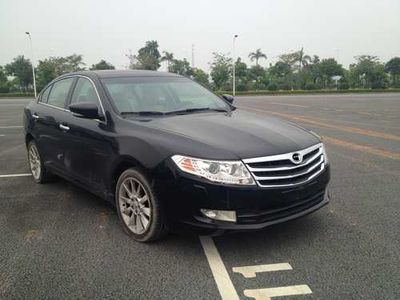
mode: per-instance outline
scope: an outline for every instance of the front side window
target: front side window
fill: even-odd
[[[49,95],[47,103],[51,105],[58,107],[63,108],[65,104],[72,82],[73,84],[74,78],[66,78],[68,79],[63,79],[58,81],[54,83]]]
[[[88,102],[93,103],[99,106],[99,102],[96,91],[93,85],[88,79],[84,78],[79,78],[74,90],[71,100],[71,104],[76,103]]]
[[[186,78],[172,77],[125,77],[123,78],[111,78],[101,79],[104,85],[113,102],[120,113],[129,113],[152,112],[167,113],[176,111],[202,109],[229,110],[229,105],[221,99],[200,85]]]

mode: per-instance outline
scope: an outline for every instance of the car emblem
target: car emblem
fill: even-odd
[[[302,163],[303,159],[302,155],[298,153],[294,153],[292,156],[292,162],[296,164],[298,164]]]

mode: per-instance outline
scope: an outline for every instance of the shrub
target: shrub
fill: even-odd
[[[342,90],[346,90],[350,88],[350,87],[348,83],[349,82],[339,82],[338,87],[338,89]]]
[[[274,91],[278,90],[278,85],[275,83],[271,82],[267,87],[268,90],[270,91]]]
[[[285,91],[291,90],[291,86],[287,83],[286,82],[279,84],[279,87],[278,85],[279,90],[287,90]]]
[[[305,85],[305,89],[308,90],[315,90],[316,89],[316,85],[313,83],[308,83]]]
[[[0,93],[8,93],[10,90],[9,85],[5,83],[0,83]]]

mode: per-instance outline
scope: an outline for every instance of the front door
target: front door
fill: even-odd
[[[64,122],[69,128],[66,142],[65,167],[68,173],[85,185],[89,184],[96,193],[103,194],[106,189],[106,180],[105,176],[110,172],[108,168],[110,160],[110,153],[112,153],[112,141],[107,137],[111,134],[108,129],[106,122],[92,119],[86,119],[69,113]],[[71,96],[70,104],[89,102],[95,103],[100,111],[102,111],[101,105],[94,86],[91,81],[83,77],[79,77]]]

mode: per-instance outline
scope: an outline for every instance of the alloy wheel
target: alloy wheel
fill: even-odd
[[[41,175],[41,163],[39,153],[37,147],[32,143],[29,148],[29,161],[31,172],[34,178],[34,179],[39,180],[39,179]]]
[[[120,186],[118,198],[119,202],[119,206],[123,220],[126,225],[132,232],[136,234],[140,234],[144,233],[148,229],[150,225],[151,217],[152,210],[150,201],[149,196],[141,183],[137,179],[129,177],[124,180]]]

